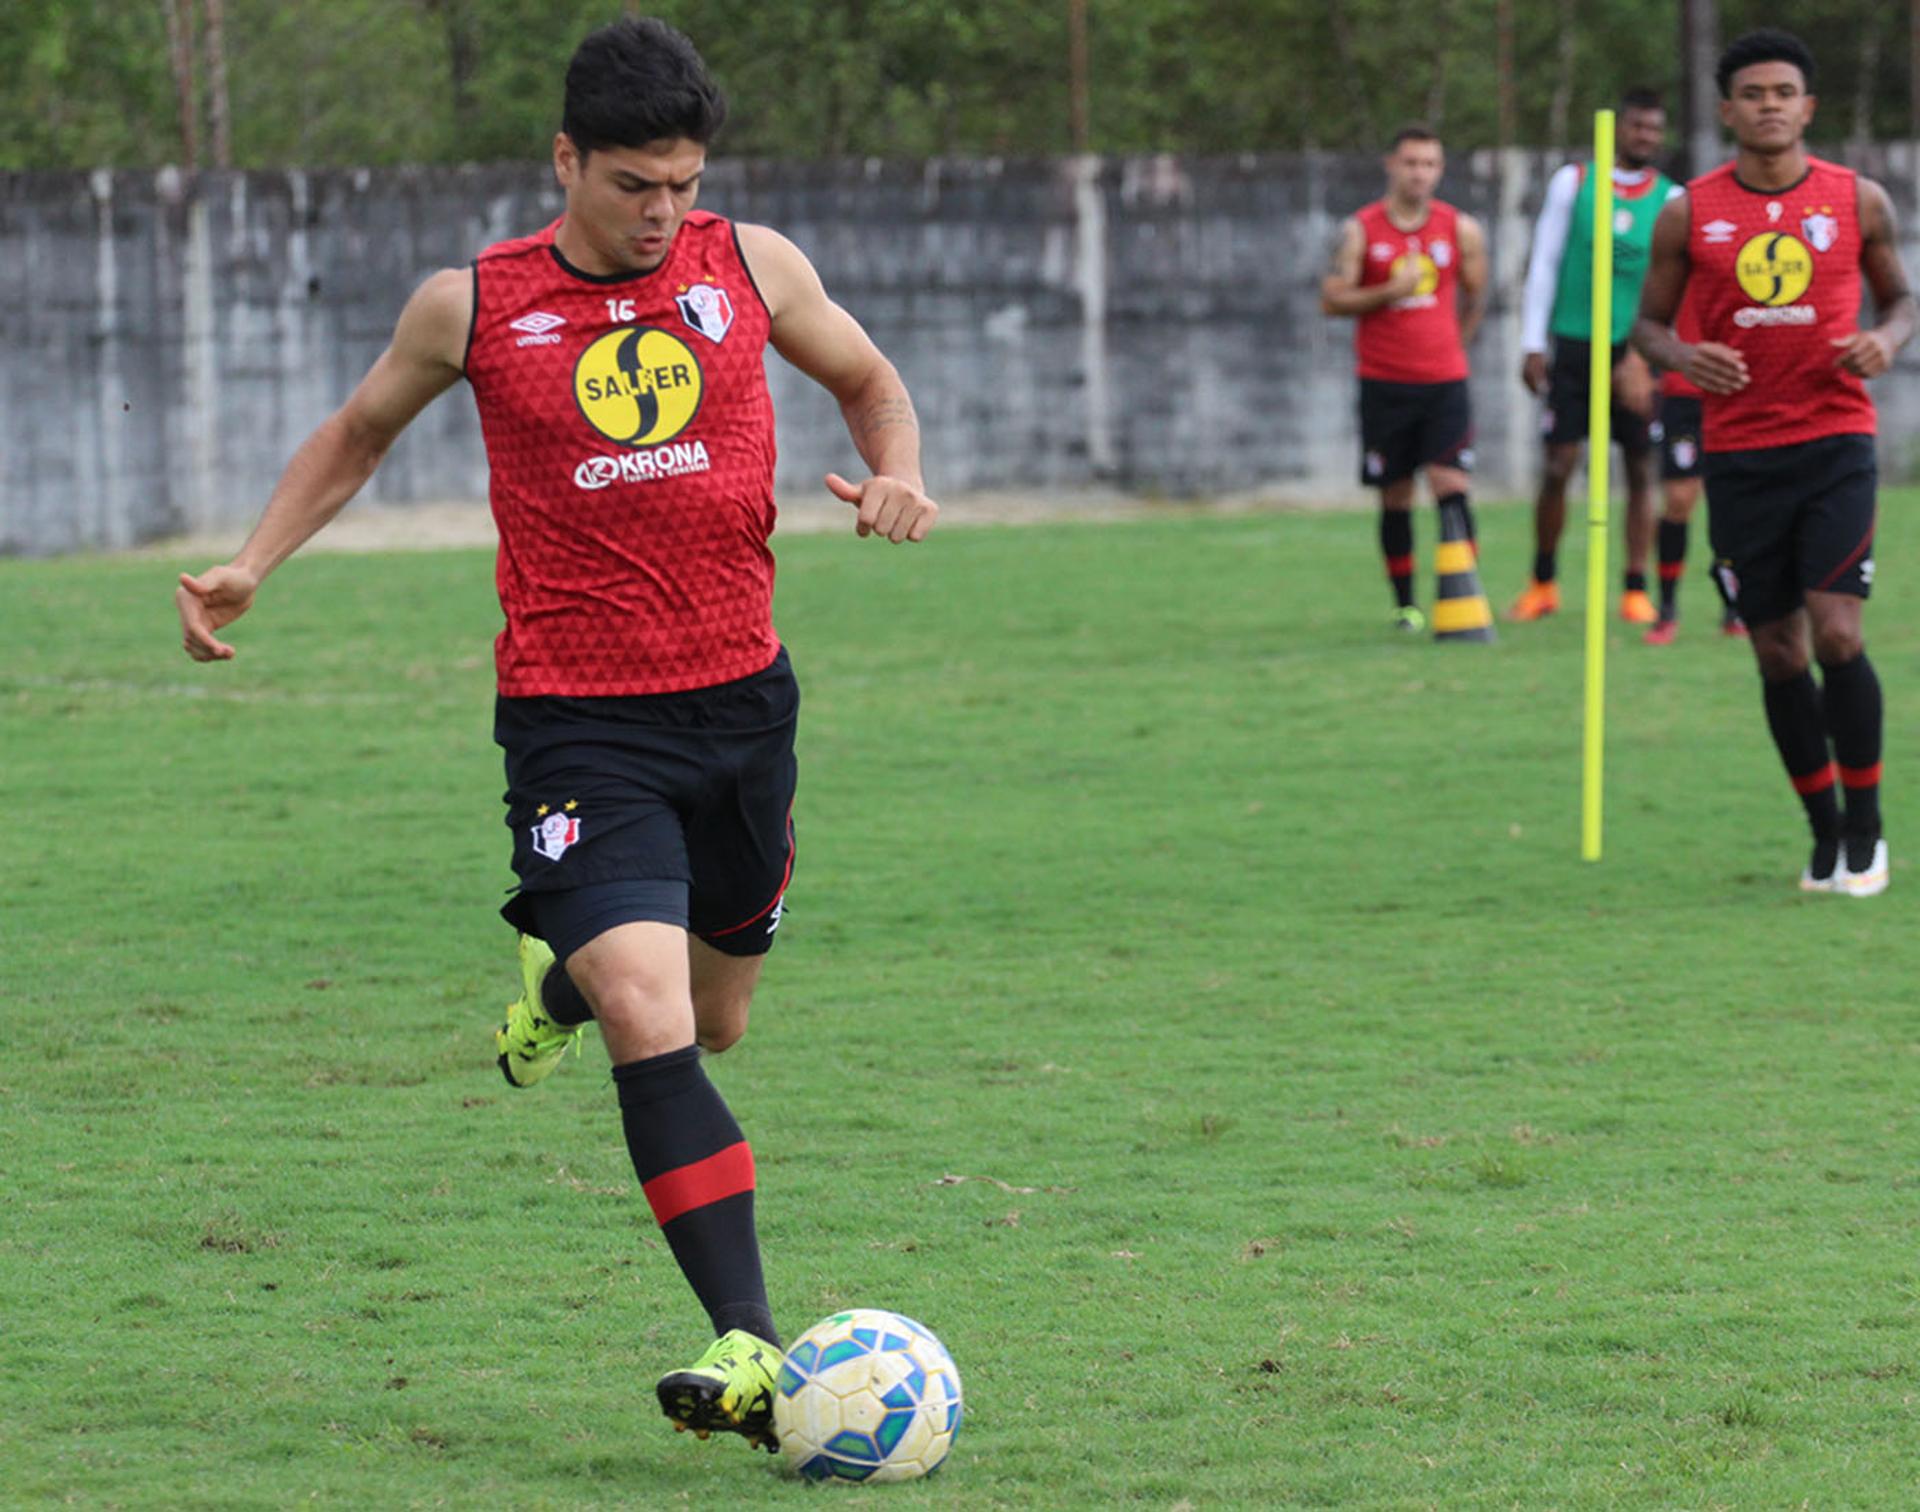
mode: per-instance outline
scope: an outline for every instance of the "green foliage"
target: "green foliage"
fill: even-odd
[[[1747,647],[1720,639],[1697,567],[1672,649],[1614,632],[1606,861],[1577,862],[1579,615],[1462,648],[1391,636],[1370,516],[1351,512],[946,532],[910,552],[830,536],[781,539],[780,621],[805,687],[797,883],[747,1039],[713,1068],[756,1147],[771,1294],[790,1332],[848,1302],[900,1308],[941,1332],[965,1375],[969,1423],[941,1480],[887,1501],[959,1507],[1786,1507],[1910,1507],[1920,1478],[1916,916],[1910,740],[1920,575],[1912,492],[1889,496],[1868,637],[1888,681],[1894,888],[1873,902],[1797,894],[1802,821],[1767,740]],[[492,915],[507,874],[491,716],[492,561],[473,552],[299,557],[271,581],[223,667],[180,656],[164,561],[0,562],[0,766],[12,795],[2,949],[0,1454],[10,1503],[145,1506],[820,1506],[738,1445],[676,1439],[655,1417],[650,1381],[699,1347],[704,1326],[637,1194],[598,1046],[527,1094],[500,1082],[489,1031],[516,982],[509,933]],[[1495,507],[1482,518],[1489,587],[1516,584],[1529,551],[1526,511]]]
[[[1089,0],[1093,145],[1108,153],[1370,147],[1406,118],[1433,118],[1460,147],[1492,145],[1498,135],[1496,6],[1472,0]],[[1066,0],[973,0],[662,0],[653,8],[694,37],[736,103],[726,151],[776,156],[1052,153],[1068,150]],[[237,166],[508,160],[542,155],[557,123],[564,63],[582,34],[620,13],[605,0],[227,0],[227,53]],[[0,169],[151,165],[181,156],[161,0],[12,0],[0,16]],[[1638,83],[1677,89],[1679,36],[1672,0],[1616,0],[1601,9],[1567,0],[1514,0],[1515,140],[1527,144],[1572,134],[1593,110]],[[1795,27],[1814,44],[1824,70],[1819,138],[1851,132],[1863,99],[1870,133],[1891,138],[1907,131],[1909,8],[1872,0],[1723,0],[1722,37],[1762,23]]]

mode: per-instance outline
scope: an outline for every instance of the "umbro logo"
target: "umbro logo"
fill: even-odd
[[[1723,219],[1716,219],[1705,224],[1702,228],[1704,242],[1711,244],[1723,244],[1731,242],[1738,230],[1737,224]]]
[[[565,318],[544,311],[536,311],[509,323],[512,329],[525,333],[514,343],[520,347],[535,345],[559,344],[561,338],[554,332],[557,327],[567,324]]]

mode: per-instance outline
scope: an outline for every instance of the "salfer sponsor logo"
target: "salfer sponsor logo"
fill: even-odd
[[[1742,292],[1757,304],[1773,307],[1792,306],[1807,293],[1813,278],[1812,254],[1798,237],[1786,232],[1764,232],[1749,238],[1735,256],[1735,277]]]
[[[676,438],[693,421],[704,395],[704,378],[700,363],[689,346],[676,335],[656,327],[636,326],[613,329],[594,340],[579,356],[573,374],[574,395],[581,414],[597,434],[627,447],[653,447]]]

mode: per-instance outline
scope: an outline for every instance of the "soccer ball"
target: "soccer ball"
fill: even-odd
[[[959,1374],[948,1352],[928,1328],[902,1315],[872,1308],[838,1312],[809,1329],[789,1347],[779,1373],[774,1402],[774,1425],[787,1464],[808,1480],[905,1481],[930,1473],[945,1460],[963,1417]]]

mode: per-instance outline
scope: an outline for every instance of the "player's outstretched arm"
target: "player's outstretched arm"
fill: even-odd
[[[856,534],[881,536],[894,543],[923,541],[935,523],[939,507],[926,493],[921,473],[919,429],[911,398],[897,371],[855,319],[828,297],[811,262],[789,240],[764,226],[739,225],[741,248],[771,314],[771,342],[782,357],[827,389],[837,399],[852,438],[871,474],[858,485],[832,473],[825,478],[831,492],[856,508]]]
[[[1838,365],[1866,380],[1885,373],[1915,330],[1916,306],[1900,258],[1891,202],[1882,186],[1862,176],[1858,182],[1858,217],[1862,235],[1861,271],[1874,297],[1877,320],[1875,327],[1835,341]]]
[[[1460,260],[1458,274],[1461,305],[1459,312],[1461,346],[1469,349],[1488,305],[1488,254],[1485,233],[1477,218],[1462,213],[1458,218],[1456,232]]]
[[[180,577],[176,595],[185,651],[198,662],[231,659],[235,650],[216,633],[247,611],[262,580],[331,519],[366,481],[399,434],[426,404],[460,378],[473,311],[472,270],[445,270],[428,279],[412,296],[400,317],[390,344],[343,406],[318,427],[292,456],[252,533],[231,562]]]
[[[1690,272],[1688,249],[1691,225],[1690,200],[1683,194],[1669,198],[1655,220],[1648,270],[1637,316],[1630,333],[1631,345],[1657,369],[1681,372],[1705,392],[1728,395],[1746,386],[1749,376],[1744,357],[1737,349],[1710,341],[1690,345],[1679,340],[1671,327],[1683,299]]]
[[[1357,218],[1349,217],[1342,225],[1329,271],[1321,281],[1321,306],[1324,314],[1335,316],[1361,316],[1383,308],[1397,300],[1409,297],[1417,290],[1421,271],[1415,258],[1403,258],[1383,283],[1362,287],[1360,281],[1366,236]]]

